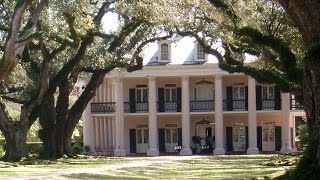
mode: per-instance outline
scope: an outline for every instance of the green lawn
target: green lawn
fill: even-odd
[[[126,168],[114,170],[102,171],[91,173],[76,174],[63,176],[51,177],[45,179],[51,179],[60,180],[64,179],[68,180],[81,179],[250,179],[258,177],[270,176],[270,174],[275,174],[279,175],[289,168],[289,166],[282,166],[281,163],[288,165],[288,161],[283,161],[284,158],[277,155],[243,155],[215,156],[210,155],[208,156],[198,156],[192,159],[167,163],[160,163],[138,168]],[[1,165],[5,165],[0,163],[0,178],[4,176],[10,176],[40,173],[55,171],[60,171],[69,169],[90,168],[105,166],[112,164],[117,164],[129,162],[142,162],[165,159],[166,157],[158,156],[160,157],[145,157],[135,158],[131,157],[119,158],[108,158],[66,159],[57,161],[39,162],[41,164],[35,165],[20,165],[16,167],[9,166],[1,168]]]
[[[130,157],[126,158],[107,157],[84,157],[76,159],[61,159],[52,161],[46,160],[39,160],[31,161],[29,160],[18,163],[12,163],[0,162],[0,179],[4,176],[14,176],[31,174],[46,173],[46,172],[61,171],[71,169],[88,168],[92,168],[104,166],[112,164],[119,164],[129,162],[143,161],[146,158],[134,158]]]
[[[279,174],[283,173],[287,167],[279,166],[265,166],[275,158],[272,155],[240,156],[231,155],[233,156],[201,156],[194,159],[170,163],[152,165],[142,168],[128,168],[96,173],[71,175],[67,176],[52,178],[55,179],[117,179],[186,179],[250,179],[260,177],[269,176],[274,173]]]

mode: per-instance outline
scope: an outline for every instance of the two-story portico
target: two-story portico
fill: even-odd
[[[190,155],[197,152],[198,144],[196,136],[206,141],[206,147],[212,148],[214,154],[225,154],[226,152],[243,151],[249,154],[256,154],[260,151],[271,151],[292,152],[295,148],[294,138],[295,134],[295,116],[303,116],[303,111],[292,108],[296,104],[292,103],[290,94],[281,92],[274,84],[262,84],[243,74],[230,74],[219,69],[216,63],[203,62],[187,63],[188,59],[179,64],[162,63],[159,59],[164,56],[168,59],[166,53],[170,54],[173,50],[164,50],[160,48],[170,48],[159,42],[160,56],[156,51],[152,57],[157,59],[157,63],[149,63],[153,60],[148,61],[142,70],[129,73],[117,70],[110,73],[105,77],[105,81],[98,89],[96,95],[88,105],[84,115],[84,144],[89,146],[95,151],[104,153],[113,152],[115,156],[122,156],[133,153],[146,153],[150,156],[156,156],[160,153],[175,152],[176,147],[181,146],[180,155]],[[194,62],[195,57],[189,53],[184,53],[186,57],[177,59],[187,59],[191,56]],[[199,56],[199,51],[193,51]],[[175,48],[180,48],[178,43]],[[201,57],[208,58],[206,55]]]

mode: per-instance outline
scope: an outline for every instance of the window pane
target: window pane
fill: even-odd
[[[161,45],[161,60],[169,60],[169,55],[168,44],[165,43]]]
[[[176,89],[174,87],[172,90],[172,99],[171,100],[175,102],[176,100]]]
[[[148,129],[144,129],[144,142],[146,145],[149,141],[149,133]]]
[[[274,88],[275,87],[271,86],[269,88],[269,99],[274,99]]]
[[[165,89],[165,101],[170,101],[170,89]]]
[[[172,141],[173,143],[177,143],[177,129],[172,129]]]
[[[264,99],[268,99],[267,87],[265,86],[263,86],[262,89],[262,98]]]
[[[237,100],[238,98],[238,87],[233,87],[233,99]]]
[[[138,130],[137,131],[137,138],[138,142],[136,143],[141,144],[142,144],[142,130],[140,129]]]
[[[148,89],[143,89],[143,102],[148,102]]]
[[[245,99],[245,87],[240,87],[240,98],[238,99]]]
[[[137,102],[141,102],[141,89],[137,89],[137,95],[136,100]]]
[[[204,49],[199,43],[197,46],[197,59],[205,59],[205,54]]]
[[[170,129],[166,129],[166,143],[171,143],[171,130]]]

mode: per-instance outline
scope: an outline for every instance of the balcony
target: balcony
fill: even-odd
[[[204,100],[200,101],[190,101],[190,112],[213,112],[215,105],[213,100]],[[247,100],[223,100],[223,111],[247,111]],[[124,102],[124,113],[148,113],[148,102],[138,102],[132,103],[128,102]],[[273,99],[265,99],[261,100],[256,100],[257,110],[280,110],[281,108],[280,103],[281,105],[281,100]],[[91,113],[114,113],[116,104],[115,102],[109,102],[107,103],[91,103]],[[159,113],[166,112],[181,112],[181,104],[175,101],[169,101],[167,102],[157,103],[157,109]],[[303,106],[296,101],[295,99],[291,99],[290,104],[290,110],[303,110]]]
[[[106,103],[91,103],[91,112],[94,113],[114,113],[115,111],[115,104],[117,103],[113,102],[108,102]]]
[[[247,100],[224,100],[223,103],[223,110],[226,111],[243,111],[247,110]]]
[[[214,111],[214,101],[212,100],[203,100],[201,101],[190,101],[190,112],[207,112]]]
[[[290,102],[290,109],[293,110],[304,110],[302,105],[294,99],[291,99]]]

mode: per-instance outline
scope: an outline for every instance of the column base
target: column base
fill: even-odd
[[[183,148],[182,150],[181,148],[180,155],[183,156],[187,156],[192,155],[192,150],[189,148]]]
[[[293,152],[297,152],[297,148],[295,146],[292,150]]]
[[[281,147],[280,153],[285,154],[289,154],[293,152],[293,151],[291,147],[283,147],[282,149]]]
[[[126,151],[122,149],[115,149],[114,152],[114,156],[118,157],[122,157],[126,156]]]
[[[215,148],[213,152],[214,155],[225,155],[225,149],[223,148]]]
[[[159,156],[159,150],[155,148],[150,148],[149,150],[148,148],[147,155],[148,156]]]
[[[256,148],[248,148],[247,150],[247,154],[259,154],[259,149],[255,147]]]

